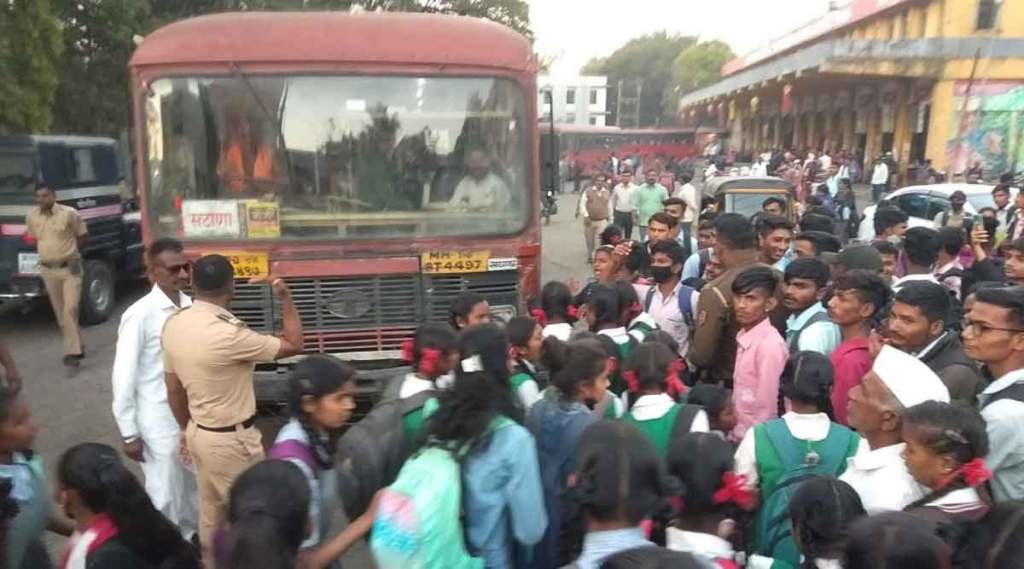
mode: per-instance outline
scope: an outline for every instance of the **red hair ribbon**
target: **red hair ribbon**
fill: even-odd
[[[674,496],[670,498],[670,503],[672,507],[677,513],[683,511],[685,506],[684,502],[682,497],[678,496]]]
[[[414,359],[414,339],[408,338],[401,343],[401,360],[407,363],[412,363]]]
[[[976,458],[961,466],[959,470],[968,486],[973,487],[979,486],[992,477],[992,473],[987,467],[983,459]]]
[[[571,319],[577,319],[579,310],[575,305],[569,305],[567,308],[567,316]]]
[[[722,486],[713,494],[712,499],[715,504],[722,504],[731,502],[746,510],[752,507],[754,502],[752,493],[746,487],[747,477],[731,471],[726,471],[722,477]]]
[[[639,379],[635,371],[629,370],[622,374],[623,379],[626,381],[628,387],[627,388],[629,392],[634,393],[638,391],[640,387]]]
[[[666,390],[669,395],[674,398],[687,392],[687,388],[684,383],[680,380],[679,375],[685,368],[684,362],[680,359],[675,359],[669,366],[666,376]]]
[[[437,375],[439,371],[439,364],[443,354],[441,350],[430,348],[422,348],[420,352],[419,371],[423,374],[429,376]]]
[[[629,315],[629,319],[631,320],[635,318],[644,312],[643,306],[638,302],[634,302],[628,307]]]
[[[541,327],[547,327],[547,320],[546,315],[543,310],[539,309],[533,309],[529,312]]]

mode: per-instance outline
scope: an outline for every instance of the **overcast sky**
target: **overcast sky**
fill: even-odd
[[[697,35],[702,39],[720,39],[727,42],[737,54],[742,54],[773,38],[783,35],[808,20],[828,12],[828,0],[538,0],[529,0],[531,25],[536,37],[536,50],[542,56],[558,56],[551,70],[557,74],[575,74],[591,57],[608,55],[632,38],[660,30],[687,35]]]

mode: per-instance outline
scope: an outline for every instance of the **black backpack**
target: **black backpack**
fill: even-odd
[[[981,410],[996,402],[1002,400],[1013,400],[1019,402],[1024,403],[1024,381],[1019,381],[1004,389],[996,393],[990,397],[981,405]]]
[[[407,440],[404,425],[404,417],[436,396],[436,390],[424,391],[405,399],[398,399],[398,393],[405,376],[398,376],[385,388],[382,399],[369,414],[346,431],[339,440],[335,457],[338,474],[338,491],[349,519],[354,519],[365,512],[377,491],[389,485],[396,479],[400,469],[413,450],[414,441]]]

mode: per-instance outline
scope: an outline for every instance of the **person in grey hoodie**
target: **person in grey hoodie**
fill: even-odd
[[[562,518],[561,496],[565,489],[582,432],[596,420],[592,412],[593,406],[603,399],[609,385],[610,366],[608,357],[600,342],[595,339],[583,339],[565,343],[554,337],[547,337],[542,347],[542,364],[551,371],[551,386],[545,390],[540,401],[532,406],[527,418],[527,427],[536,439],[542,484],[549,523],[543,539],[534,546],[532,558],[536,567],[546,568],[558,566],[558,547]]]

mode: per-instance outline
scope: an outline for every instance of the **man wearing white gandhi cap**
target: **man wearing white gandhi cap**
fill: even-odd
[[[854,387],[849,395],[848,414],[850,426],[857,429],[862,438],[858,452],[848,460],[847,468],[840,479],[850,484],[858,493],[868,514],[872,515],[883,511],[900,510],[926,494],[925,488],[916,483],[907,469],[901,455],[905,447],[901,433],[901,416],[904,409],[926,401],[950,402],[949,391],[936,374],[926,365],[914,357],[890,346],[884,346],[860,385]]]

